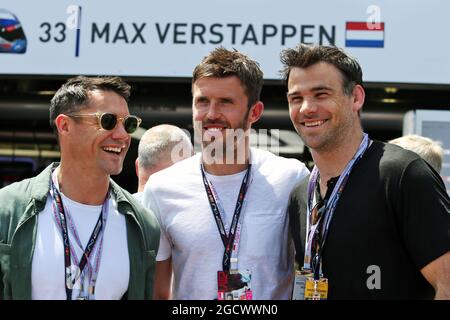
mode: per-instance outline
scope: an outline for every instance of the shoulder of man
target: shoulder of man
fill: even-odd
[[[292,177],[296,182],[300,180],[309,174],[309,170],[307,168],[304,163],[294,158],[288,158],[276,155],[271,152],[264,150],[252,148],[252,162],[264,170],[265,168],[271,172],[278,172],[282,174],[291,175],[297,174],[296,180]]]
[[[306,204],[307,196],[307,191],[309,180],[309,174],[304,177],[294,186],[292,191],[291,194],[291,199],[292,201],[305,202]]]
[[[393,144],[375,141],[375,147],[378,149],[375,150],[376,156],[372,158],[379,162],[375,164],[384,178],[400,183],[406,177],[413,180],[418,179],[422,179],[426,177],[430,177],[440,183],[441,177],[427,162],[416,153]]]
[[[39,174],[37,176],[13,183],[1,189],[0,190],[0,241],[5,241],[11,237],[23,215],[26,213],[27,209],[31,202],[37,207],[36,209],[38,213],[44,209],[48,193],[52,164],[45,169]]]
[[[383,150],[382,165],[389,166],[393,168],[402,168],[406,166],[410,163],[418,159],[422,159],[418,154],[409,150],[403,148],[397,145],[376,141],[374,141],[378,148],[382,148]]]
[[[119,212],[123,213],[127,213],[133,216],[136,220],[142,230],[143,234],[146,239],[147,243],[151,248],[156,247],[159,240],[159,235],[160,229],[159,224],[153,212],[143,206],[140,201],[135,198],[135,197],[112,180],[111,179],[111,183],[114,194],[115,193],[118,204],[118,208]]]
[[[179,185],[183,182],[190,183],[191,176],[196,174],[200,174],[200,158],[201,154],[197,153],[196,155],[175,163],[169,167],[159,171],[155,173],[150,176],[147,183],[154,192],[156,189],[165,188],[173,188],[174,184]]]

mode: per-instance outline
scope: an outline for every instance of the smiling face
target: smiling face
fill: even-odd
[[[72,118],[62,114],[58,117],[65,117],[66,125],[69,130],[64,130],[64,134],[60,134],[62,159],[76,166],[88,175],[114,175],[119,174],[122,170],[123,162],[131,142],[131,137],[125,130],[123,124],[119,121],[113,130],[105,130],[100,127],[97,117]],[[81,114],[110,112],[120,117],[124,117],[129,114],[127,103],[124,98],[112,91],[95,90],[90,92],[89,97],[89,104],[84,108],[77,112]]]
[[[202,138],[202,144],[203,150],[212,143],[220,148],[225,148],[228,140],[233,146],[233,152],[238,148],[239,142],[244,140],[237,139],[238,141],[234,144],[234,136],[239,128],[241,132],[248,130],[254,122],[258,120],[262,112],[263,107],[261,102],[258,102],[249,109],[248,106],[248,98],[240,81],[236,76],[232,76],[223,78],[207,77],[198,79],[193,85],[193,113],[194,129],[197,136]],[[225,150],[228,152],[232,150]]]
[[[345,95],[343,91],[343,80],[341,74],[333,65],[324,62],[320,62],[305,68],[294,67],[289,74],[288,87],[288,97],[290,118],[296,130],[306,145],[316,151],[322,151],[331,150],[343,145],[351,135],[361,129],[358,113],[362,106],[364,99],[364,93],[362,87],[357,85],[350,96]]]

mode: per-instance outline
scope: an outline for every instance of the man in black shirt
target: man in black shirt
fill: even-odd
[[[314,274],[314,279],[328,279],[328,299],[418,299],[429,298],[450,299],[450,201],[442,181],[435,171],[416,154],[393,145],[371,140],[362,130],[359,114],[364,102],[365,95],[362,83],[362,71],[357,61],[335,47],[300,45],[294,49],[288,49],[282,52],[283,73],[288,85],[288,97],[290,117],[296,130],[310,149],[315,165],[310,177],[297,185],[292,194],[289,208],[292,232],[300,265]]]

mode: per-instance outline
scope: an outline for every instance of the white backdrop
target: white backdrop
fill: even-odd
[[[16,15],[23,27],[27,40],[27,51],[23,54],[0,53],[0,74],[58,75],[86,74],[91,75],[104,74],[128,76],[171,77],[191,77],[192,70],[207,53],[218,45],[237,49],[256,59],[261,65],[267,79],[279,79],[280,60],[279,55],[282,48],[293,47],[301,41],[313,43],[333,44],[342,48],[357,58],[362,65],[366,82],[450,84],[450,45],[448,16],[450,12],[450,0],[376,0],[337,0],[306,1],[298,0],[168,0],[160,1],[130,0],[123,2],[103,0],[42,0],[38,1],[22,0],[1,0],[0,7]],[[383,47],[346,47],[346,39],[377,40]],[[346,30],[347,22],[364,22],[370,28],[377,27],[377,23],[383,23],[384,29],[368,31]],[[79,51],[76,57],[77,30],[76,23],[79,16]],[[81,14],[71,10],[73,5],[81,7]]]

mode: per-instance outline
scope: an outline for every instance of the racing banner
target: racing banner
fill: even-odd
[[[11,75],[97,75],[101,74],[142,77],[191,77],[192,70],[207,53],[217,46],[237,49],[251,56],[261,64],[266,79],[279,79],[280,61],[279,56],[282,49],[296,46],[299,42],[332,45],[342,48],[357,58],[362,65],[365,82],[441,84],[450,84],[449,42],[447,38],[449,29],[447,16],[450,11],[450,1],[434,0],[379,0],[375,2],[371,0],[324,0],[320,1],[292,0],[230,0],[226,1],[212,0],[171,0],[157,1],[129,0],[125,2],[76,0],[1,0],[0,5],[0,74]]]

